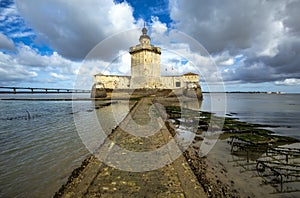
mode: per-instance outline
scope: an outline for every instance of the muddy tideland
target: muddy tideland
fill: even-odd
[[[300,189],[300,152],[298,140],[288,137],[274,135],[266,128],[275,126],[252,124],[233,119],[228,115],[224,118],[219,118],[213,114],[189,109],[184,110],[189,115],[182,119],[182,108],[178,100],[173,97],[168,98],[152,96],[135,100],[130,112],[120,124],[126,125],[126,130],[122,127],[117,127],[111,132],[95,154],[83,161],[81,166],[73,171],[66,184],[61,187],[54,197],[299,197]],[[222,133],[218,134],[216,142],[208,154],[203,155],[201,149],[203,144],[210,144],[205,141],[212,116],[216,119],[223,119]],[[156,164],[150,163],[155,156],[147,156],[143,159],[133,156],[129,157],[129,152],[150,152],[162,147],[173,140],[178,143],[177,146],[159,156]],[[138,131],[134,123],[151,127],[147,129],[157,132],[148,136],[137,136],[126,131],[133,129]],[[187,147],[182,146],[182,139],[186,138],[186,133],[193,133],[193,139]],[[150,111],[154,115],[162,118],[163,122],[147,125],[153,121]],[[190,130],[191,123],[196,124],[196,130]],[[174,158],[174,150],[178,149],[180,153]],[[99,160],[99,154],[106,156],[105,160]],[[121,148],[125,148],[125,151],[117,152]],[[163,165],[162,161],[169,162]],[[133,124],[130,119],[135,120]]]

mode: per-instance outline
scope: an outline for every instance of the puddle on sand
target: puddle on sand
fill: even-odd
[[[227,140],[219,140],[212,150],[210,152],[207,157],[208,169],[208,174],[212,174],[209,176],[226,183],[236,190],[241,197],[299,197],[300,191],[299,187],[300,183],[296,181],[287,183],[283,183],[283,188],[277,180],[276,184],[271,185],[267,178],[261,176],[256,168],[257,162],[256,160],[260,160],[265,158],[265,154],[258,154],[253,153],[249,154],[247,163],[247,156],[246,152],[242,153],[231,154],[231,145],[228,144]]]

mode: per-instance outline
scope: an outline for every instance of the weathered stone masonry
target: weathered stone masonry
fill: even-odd
[[[161,48],[151,45],[151,40],[147,33],[147,29],[144,27],[142,30],[142,34],[139,39],[139,44],[135,46],[130,47],[129,52],[131,56],[131,76],[124,76],[110,75],[98,74],[94,75],[94,84],[93,88],[99,89],[103,88],[108,89],[197,89],[198,92],[201,91],[198,74],[195,74],[190,72],[182,75],[172,76],[161,76],[160,71],[160,64]]]

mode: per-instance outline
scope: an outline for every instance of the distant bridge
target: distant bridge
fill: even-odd
[[[10,87],[0,86],[0,94],[35,94],[33,93],[42,94],[49,94],[53,93],[57,94],[68,93],[89,93],[92,91],[90,90],[78,89],[74,89],[56,88],[42,88],[24,87]]]

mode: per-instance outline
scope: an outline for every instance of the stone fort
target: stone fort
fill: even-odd
[[[101,74],[101,73],[94,75],[94,82],[93,89],[104,89],[108,90],[121,89],[168,89],[189,90],[193,89],[202,94],[200,85],[199,80],[199,75],[194,73],[189,72],[182,75],[161,76],[161,66],[160,64],[161,48],[151,44],[151,39],[147,34],[147,30],[145,26],[142,30],[142,34],[139,39],[139,44],[135,46],[130,47],[129,52],[131,56],[131,76],[107,75]]]

